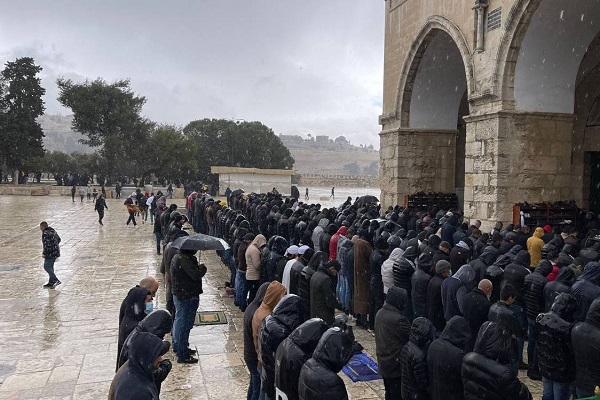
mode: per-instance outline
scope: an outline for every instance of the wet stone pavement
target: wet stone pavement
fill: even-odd
[[[147,275],[152,275],[163,281],[159,271],[160,256],[156,256],[152,225],[139,222],[137,227],[126,226],[127,214],[121,200],[109,199],[103,227],[99,225],[92,201],[72,202],[70,197],[0,196],[0,337],[0,399],[105,399],[114,374],[117,346],[119,306],[129,289]],[[161,399],[245,399],[248,382],[248,373],[243,360],[242,314],[222,289],[230,275],[214,252],[203,252],[200,259],[208,266],[200,299],[200,311],[225,311],[229,324],[193,327],[189,343],[198,349],[200,363],[193,365],[179,365],[172,352],[166,354],[174,363],[174,368],[162,386]],[[45,219],[61,236],[61,256],[55,264],[55,271],[62,284],[55,290],[41,288],[48,279],[43,267],[40,224]],[[342,374],[351,399],[378,399],[384,397],[383,382],[353,383]],[[368,331],[356,329],[356,337],[370,355],[375,355],[374,338]],[[541,398],[541,384],[527,382],[535,398]],[[164,289],[158,292],[157,307],[164,307]]]

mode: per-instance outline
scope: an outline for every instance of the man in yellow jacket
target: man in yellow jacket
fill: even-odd
[[[542,257],[541,252],[544,242],[542,239],[545,233],[542,227],[537,227],[532,237],[527,240],[527,250],[530,255],[530,265],[532,270],[536,268]]]

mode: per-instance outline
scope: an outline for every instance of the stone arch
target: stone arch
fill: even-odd
[[[405,60],[398,85],[398,95],[396,99],[395,110],[400,119],[401,127],[409,127],[410,113],[410,106],[413,88],[414,83],[418,72],[420,63],[424,56],[428,46],[439,31],[447,33],[454,42],[460,53],[465,70],[468,97],[475,92],[474,67],[473,69],[472,57],[466,39],[458,27],[451,21],[441,16],[431,16],[425,23],[413,41],[407,56]]]
[[[600,20],[600,0],[518,0],[511,10],[507,20],[505,32],[498,48],[497,60],[494,72],[494,93],[503,103],[505,109],[516,109],[533,112],[574,113],[575,83],[580,64],[590,43],[597,34]]]

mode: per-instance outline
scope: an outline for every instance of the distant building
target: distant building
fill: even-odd
[[[283,194],[289,194],[291,189],[291,178],[294,173],[294,170],[266,169],[233,167],[215,166],[211,166],[211,174],[219,174],[219,194],[223,195],[228,186],[233,190],[242,189],[246,192],[265,193],[271,191],[274,187],[279,192]]]

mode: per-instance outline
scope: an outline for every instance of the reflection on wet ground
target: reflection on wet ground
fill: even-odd
[[[156,254],[151,225],[139,223],[137,227],[126,226],[127,214],[121,200],[109,199],[103,227],[99,225],[92,201],[72,202],[70,197],[46,197],[0,196],[0,265],[21,265],[18,269],[0,272],[0,399],[105,399],[114,374],[116,354],[119,307],[128,290],[146,275],[160,276],[158,269],[160,258]],[[191,332],[190,343],[198,348],[200,362],[196,365],[180,365],[176,363],[161,391],[161,399],[244,399],[248,383],[248,375],[243,359],[242,315],[221,288],[229,275],[214,253],[205,252],[201,257],[208,267],[199,309],[208,311],[225,310],[229,324],[195,327]],[[61,235],[61,256],[55,264],[56,274],[63,283],[55,290],[41,288],[47,280],[41,255],[41,235],[38,224],[44,219]],[[376,399],[384,397],[383,382],[353,383],[343,375],[351,399]],[[374,338],[366,331],[357,328],[355,334],[368,353],[375,355]],[[164,290],[158,294],[158,306],[164,306]],[[540,398],[541,386],[535,382],[534,397]]]

